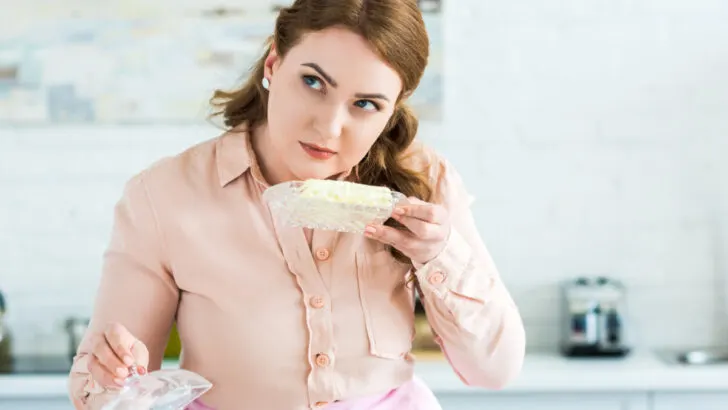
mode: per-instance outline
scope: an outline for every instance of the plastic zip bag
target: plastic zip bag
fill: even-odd
[[[208,391],[213,386],[210,382],[198,374],[184,369],[164,369],[152,372],[142,376],[137,373],[135,369],[131,368],[131,375],[126,381],[119,394],[109,403],[104,406],[101,410],[183,410],[191,403]]]
[[[383,224],[391,215],[396,205],[407,198],[404,195],[385,187],[378,187],[344,181],[324,180],[308,180],[281,183],[268,188],[263,194],[263,198],[268,204],[273,216],[288,226],[356,233],[363,233],[367,225]]]

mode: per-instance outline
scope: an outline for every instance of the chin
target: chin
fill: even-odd
[[[329,178],[336,173],[327,173],[305,172],[299,172],[301,173],[296,173],[294,174],[297,180],[304,181],[310,179],[325,179]]]
[[[303,164],[299,164],[295,167],[293,167],[293,174],[298,180],[317,179],[325,179],[329,178],[334,175],[340,174],[343,171],[338,171],[329,167],[323,167],[322,164],[317,164],[305,163]]]

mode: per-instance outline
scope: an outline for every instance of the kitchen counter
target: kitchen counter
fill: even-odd
[[[687,366],[676,363],[669,363],[650,351],[635,353],[624,359],[569,359],[554,353],[527,354],[522,372],[517,379],[501,391],[488,391],[489,394],[515,393],[584,392],[657,392],[661,391],[676,392],[703,392],[718,391],[728,393],[728,364],[697,366]],[[471,390],[482,391],[464,386],[444,361],[426,358],[417,362],[417,373],[434,391],[444,393],[462,392]]]
[[[416,374],[424,380],[436,394],[462,393],[501,394],[515,393],[602,392],[656,392],[660,391],[675,392],[704,392],[717,391],[728,392],[728,365],[688,366],[667,363],[651,352],[636,352],[624,359],[566,359],[554,353],[528,353],[521,376],[502,391],[486,391],[465,386],[439,354],[417,354]],[[1,375],[0,380],[0,400],[13,397],[54,398],[67,396],[67,377],[63,375]],[[177,362],[171,361],[164,364],[165,368],[177,368]]]

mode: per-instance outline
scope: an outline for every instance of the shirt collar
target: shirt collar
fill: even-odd
[[[250,142],[250,134],[245,128],[234,128],[219,137],[216,143],[216,161],[218,174],[220,185],[224,187],[241,176],[253,166],[255,159]]]

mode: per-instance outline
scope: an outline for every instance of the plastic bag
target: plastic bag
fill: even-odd
[[[182,369],[163,369],[141,376],[134,371],[113,401],[105,405],[101,410],[181,410],[208,391],[213,386],[210,382],[196,373]]]
[[[280,220],[288,226],[356,233],[363,233],[368,224],[383,224],[391,215],[396,204],[406,199],[404,195],[384,187],[378,187],[344,181],[324,180],[307,180],[281,183],[268,188],[263,194],[263,198],[268,204],[274,217]]]

